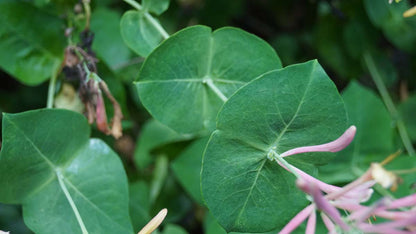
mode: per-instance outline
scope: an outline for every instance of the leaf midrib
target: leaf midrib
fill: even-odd
[[[300,111],[305,99],[306,95],[307,94],[310,87],[313,79],[312,75],[314,70],[316,66],[316,63],[314,63],[312,68],[310,72],[309,73],[308,82],[304,91],[301,99],[299,102],[297,109],[295,113],[289,122],[290,123],[285,124],[285,126],[284,128],[273,143],[272,146],[277,146],[283,136],[289,128],[298,115],[299,111]],[[279,114],[280,115],[281,115],[280,111]]]
[[[58,167],[47,158],[34,143],[25,133],[22,129],[11,120],[8,115],[3,115],[4,120],[8,122],[17,130],[18,130],[21,134],[31,145],[33,147],[52,169],[52,176],[46,179],[44,183],[40,184],[37,188],[30,192],[25,199],[26,199],[42,189],[42,188],[46,186],[54,180],[58,180],[57,179],[55,171],[60,168],[65,172],[66,167]],[[70,185],[72,189],[76,192],[85,200],[96,210],[104,215],[104,217],[115,223],[124,229],[126,228],[119,223],[114,221],[108,217],[106,213],[99,208],[91,201],[71,183],[69,179],[63,174],[64,180]],[[73,155],[75,155],[81,150],[89,145],[86,143],[75,151]],[[75,156],[71,158],[66,162],[71,162],[77,158]],[[70,165],[71,163],[65,164]],[[130,232],[130,230],[127,231]]]
[[[177,79],[155,80],[151,80],[139,81],[133,82],[137,84],[156,83],[161,83],[180,82],[198,82],[203,83],[205,79],[201,78],[180,78],[182,79],[175,78]],[[215,82],[224,83],[234,84],[238,84],[243,85],[247,83],[245,82],[236,80],[232,80],[221,78],[213,78],[209,77]]]
[[[248,201],[251,196],[251,194],[255,187],[260,174],[267,160],[267,158],[265,158],[257,171],[254,180],[244,203],[234,223],[234,226],[232,227],[236,227],[238,225],[238,221],[239,221],[242,215],[246,208]]]
[[[290,126],[296,118],[300,110],[302,105],[304,102],[305,97],[311,85],[313,79],[312,75],[314,70],[316,66],[316,64],[314,64],[309,74],[308,80],[308,84],[307,84],[302,96],[297,109],[295,113],[289,122],[282,131],[273,143],[272,146],[278,145],[277,144],[286,132]],[[262,164],[257,171],[256,175],[253,182],[245,201],[235,221],[233,227],[236,227],[247,205],[248,201],[251,196],[251,194],[257,182],[259,176],[267,160],[267,157],[264,158]],[[246,143],[248,142],[243,139],[239,139]]]

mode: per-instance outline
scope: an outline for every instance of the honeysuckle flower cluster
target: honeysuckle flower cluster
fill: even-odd
[[[387,171],[382,167],[383,163],[373,163],[367,171],[359,178],[343,187],[331,185],[317,179],[288,163],[284,157],[296,154],[310,152],[336,152],[341,150],[350,144],[354,137],[356,130],[355,126],[352,126],[346,130],[344,134],[334,141],[326,144],[296,148],[285,152],[281,154],[277,154],[273,149],[269,152],[268,158],[276,161],[279,165],[297,177],[296,186],[306,194],[311,203],[297,214],[279,233],[284,234],[290,233],[306,220],[306,234],[315,234],[317,215],[318,211],[329,233],[369,233],[392,234],[407,234],[416,233],[416,194],[410,195],[396,200],[384,198],[370,206],[360,205],[368,200],[373,193],[372,187],[377,183],[386,188],[397,185],[398,177],[391,172]],[[374,224],[370,222],[371,218],[377,217],[387,220],[386,222]],[[340,215],[342,209],[347,216]]]

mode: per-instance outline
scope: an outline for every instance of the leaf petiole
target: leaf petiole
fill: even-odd
[[[170,38],[169,37],[169,35],[166,31],[160,24],[160,23],[155,20],[154,17],[147,12],[143,12],[143,13],[146,18],[159,32],[164,39]],[[133,0],[124,0],[125,2],[129,4],[133,7],[142,12],[143,8],[140,4]]]
[[[66,185],[65,187],[64,179],[63,175],[60,169],[61,168],[59,168],[55,170],[59,183],[59,184],[69,203],[74,213],[79,224],[83,234],[88,234],[88,232],[83,221],[77,208],[71,196],[68,191]]]
[[[226,102],[228,99],[221,91],[213,82],[212,79],[207,78],[209,79],[205,79],[204,78],[203,83],[208,85],[209,89],[210,87],[212,91],[224,102]]]
[[[48,91],[47,104],[47,108],[53,108],[53,106],[55,91],[56,81],[59,73],[60,71],[60,62],[58,61],[56,61],[54,66],[53,69],[51,78],[49,82]]]
[[[282,166],[288,170],[299,179],[301,179],[302,178],[294,168],[294,167],[285,160],[282,156],[277,153],[276,153],[274,149],[270,149],[269,154],[268,152],[267,158],[270,160],[275,160],[278,164]]]

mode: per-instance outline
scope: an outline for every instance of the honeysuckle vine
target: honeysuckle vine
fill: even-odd
[[[380,163],[372,163],[370,168],[359,178],[343,187],[339,187],[331,185],[317,179],[288,163],[283,157],[302,153],[313,152],[336,152],[341,150],[348,146],[352,141],[356,132],[356,126],[351,126],[337,139],[331,142],[319,145],[300,147],[289,150],[281,154],[276,153],[273,147],[268,154],[268,159],[274,160],[285,169],[297,177],[296,186],[308,196],[312,203],[298,213],[278,234],[287,234],[292,232],[303,222],[308,218],[305,234],[311,234],[315,233],[316,225],[316,212],[320,210],[320,215],[329,233],[355,232],[370,233],[409,234],[416,232],[416,194],[395,200],[384,198],[372,205],[368,206],[360,205],[365,202],[372,196],[373,192],[372,187],[377,183],[387,188],[396,186],[397,181],[397,177],[394,173],[387,171],[382,167],[387,161]],[[381,217],[389,221],[375,225],[365,220],[371,217]],[[350,215],[343,217],[337,209],[342,209]]]
[[[331,142],[325,144],[310,146],[298,147],[284,152],[279,155],[276,151],[276,147],[272,147],[267,154],[267,158],[270,160],[275,161],[284,168],[289,171],[293,173],[296,177],[300,178],[303,177],[308,178],[313,181],[318,182],[317,180],[303,172],[297,168],[291,165],[285,160],[282,158],[289,156],[297,154],[312,152],[337,152],[345,148],[351,143],[354,138],[356,131],[356,126],[351,126],[337,139]]]

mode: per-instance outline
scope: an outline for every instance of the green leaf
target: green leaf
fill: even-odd
[[[414,171],[416,167],[416,159],[412,156],[404,155],[400,155],[385,166],[386,169],[395,173],[399,176],[401,180],[398,186],[398,190],[392,191],[395,197],[398,198],[406,196],[410,194],[414,194],[416,191],[415,183],[416,183],[415,173]]]
[[[93,50],[97,53],[98,57],[103,61],[113,70],[114,70],[121,65],[128,62],[131,54],[132,54],[128,47],[124,43],[120,33],[120,25],[119,23],[121,18],[120,14],[116,11],[105,8],[99,8],[92,11],[91,22],[91,29],[95,34],[94,41],[92,46]]]
[[[413,52],[416,50],[416,46],[414,42],[416,39],[416,33],[414,29],[416,26],[416,20],[414,17],[406,18],[403,17],[403,12],[410,8],[410,4],[406,1],[402,1],[399,3],[389,4],[388,1],[379,1],[365,0],[364,3],[365,9],[370,19],[375,26],[380,28],[383,32],[386,37],[397,47],[402,50],[409,52]]]
[[[152,207],[152,211],[151,216],[155,215],[164,208],[168,209],[168,213],[164,221],[165,223],[174,222],[178,222],[182,220],[190,214],[195,207],[191,200],[184,193],[180,186],[175,179],[174,175],[168,175],[165,181],[164,185],[160,194]]]
[[[347,49],[348,54],[353,58],[358,60],[362,57],[364,52],[370,50],[374,50],[374,46],[377,36],[381,36],[368,21],[361,19],[356,19],[349,21],[346,25],[343,30],[343,38],[344,44]]]
[[[180,226],[173,224],[167,224],[162,233],[163,234],[186,234],[188,233],[185,229]]]
[[[407,131],[412,142],[416,142],[416,117],[415,119],[416,113],[416,95],[410,96],[407,100],[400,104],[398,108],[400,113],[401,117],[406,125]]]
[[[130,214],[131,220],[136,234],[139,231],[150,221],[152,217],[150,216],[149,187],[144,181],[141,181],[130,184],[129,188],[130,198],[129,202],[130,210]]]
[[[347,120],[343,102],[335,86],[315,59],[314,60],[267,73],[238,90],[224,105],[218,116],[217,127],[210,139],[204,154],[201,176],[202,193],[205,201],[210,211],[227,231],[250,232],[264,232],[283,227],[297,212],[307,204],[304,194],[295,187],[295,177],[276,163],[267,159],[267,154],[273,149],[279,154],[296,147],[326,143],[339,137],[347,127]],[[312,163],[326,163],[329,159],[332,153],[309,153],[287,157],[290,163],[309,172],[315,171]]]
[[[393,130],[391,117],[380,98],[372,91],[362,86],[356,82],[351,82],[342,94],[349,118],[349,124],[357,126],[357,131],[354,140],[347,148],[340,152],[338,157],[328,164],[320,168],[320,177],[329,183],[344,183],[356,178],[369,166],[369,163],[359,166],[358,163],[363,161],[367,157],[373,155],[378,155],[378,160],[382,160],[393,152]]]
[[[253,35],[238,29],[227,27],[211,32],[210,28],[203,26],[194,26],[185,29],[173,35],[158,47],[145,61],[140,72],[138,81],[135,83],[142,103],[154,118],[178,132],[183,133],[194,133],[212,131],[215,127],[215,118],[224,101],[234,93],[239,87],[266,72],[281,67],[280,60],[273,49],[264,41]]]
[[[161,14],[168,9],[170,1],[171,0],[143,0],[142,3],[143,3],[143,7],[144,9],[153,13],[157,15],[159,15]]]
[[[38,9],[29,3],[18,1],[6,0],[0,2],[0,37],[0,67],[13,76],[21,82],[28,85],[36,85],[48,79],[61,62],[60,59],[63,53],[65,40],[63,29],[64,25],[62,20]],[[26,17],[30,16],[30,20]]]
[[[195,142],[194,142],[172,162],[171,166],[176,176],[181,184],[190,195],[196,201],[200,204],[203,204],[200,186],[200,176],[202,157],[204,151],[209,138],[207,137],[196,140]]]
[[[207,212],[204,218],[204,224],[203,222],[204,228],[204,233],[209,234],[227,234],[227,233],[219,224],[211,213]]]
[[[128,47],[129,47],[140,56],[147,57],[159,44],[163,39],[160,33],[151,21],[149,21],[149,17],[146,17],[146,12],[132,10],[128,11],[122,16],[120,24],[121,28],[121,34],[124,41]]]
[[[157,147],[171,143],[187,140],[192,138],[192,135],[187,135],[179,134],[175,132],[171,129],[157,121],[152,119],[145,123],[142,129],[139,137],[137,141],[136,147],[134,153],[134,158],[136,166],[140,169],[143,169],[149,165],[155,159],[153,159],[151,151]]]
[[[23,221],[23,219],[21,213],[21,207],[17,205],[11,205],[1,204],[0,202],[0,230],[6,230],[11,233],[28,234],[32,234],[32,233],[26,226]]]
[[[81,233],[81,221],[90,233],[133,233],[128,213],[128,198],[127,179],[119,157],[104,143],[97,139],[88,140],[90,131],[87,121],[82,115],[70,111],[54,109],[42,109],[18,114],[3,114],[3,143],[0,155],[0,201],[6,203],[18,203],[23,205],[24,220],[28,227],[38,233]],[[78,212],[80,217],[76,218]]]

